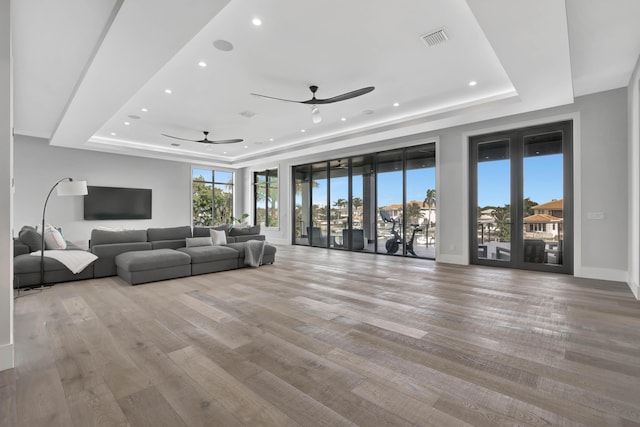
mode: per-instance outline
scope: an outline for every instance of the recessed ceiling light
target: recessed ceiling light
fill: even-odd
[[[398,107],[399,105],[398,101],[397,103],[396,101],[393,105],[394,107]]]
[[[248,147],[249,146],[245,145],[244,148],[247,149]]]
[[[477,85],[477,82],[475,81],[470,81],[469,84],[469,86],[473,86]]]
[[[221,51],[227,52],[233,50],[233,46],[229,41],[220,39],[213,42],[213,46],[217,49]]]
[[[114,136],[118,135],[114,132],[109,133],[112,135],[110,136]]]
[[[171,94],[172,92],[172,90],[170,89],[165,89],[165,90],[164,92],[168,94]]]
[[[306,129],[301,129],[301,132],[304,133],[306,132]]]
[[[343,122],[347,120],[344,116],[343,118],[342,116],[341,121],[343,121]]]
[[[141,108],[141,111],[144,112],[148,112],[148,109],[146,108]]]
[[[198,66],[204,68],[207,66],[206,62],[202,61],[200,61],[199,63],[198,61]]]
[[[126,121],[125,120],[124,125],[129,126],[130,124],[130,122]]]
[[[269,141],[272,142],[275,140],[272,138],[270,138]]]
[[[227,154],[227,151],[224,151],[223,154]]]
[[[257,17],[252,19],[252,24],[255,26],[260,26],[262,25],[262,21],[258,18]]]

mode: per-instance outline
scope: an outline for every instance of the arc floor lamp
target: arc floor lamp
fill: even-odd
[[[46,198],[44,205],[42,218],[41,239],[41,245],[42,247],[40,261],[40,281],[41,285],[44,285],[44,261],[45,239],[45,215],[48,201],[53,191],[57,186],[57,196],[80,196],[88,194],[87,184],[86,181],[74,181],[70,176],[59,180],[53,185]]]

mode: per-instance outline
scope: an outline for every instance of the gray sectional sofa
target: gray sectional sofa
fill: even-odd
[[[45,267],[44,284],[50,284],[83,279],[107,277],[117,275],[129,283],[134,284],[240,268],[245,267],[245,255],[247,248],[256,245],[248,242],[254,240],[264,241],[265,236],[259,234],[259,226],[246,229],[234,229],[229,226],[215,228],[225,231],[228,244],[221,246],[189,246],[195,241],[194,237],[210,237],[210,228],[182,226],[167,228],[151,228],[144,230],[109,231],[96,229],[92,230],[89,250],[98,257],[96,261],[79,273],[74,274],[58,261],[45,257]],[[36,245],[36,238],[20,234],[22,238],[14,239],[14,287],[30,287],[40,285],[40,258],[28,254],[41,248],[30,247],[29,243]],[[269,264],[275,261],[276,248],[265,242],[262,264]],[[80,249],[75,246],[68,242],[68,249]]]

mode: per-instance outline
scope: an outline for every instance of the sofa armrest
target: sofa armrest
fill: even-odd
[[[29,246],[23,243],[16,239],[14,239],[14,252],[13,256],[15,257],[21,255],[30,253],[30,249]]]
[[[236,235],[238,236],[234,236],[235,240],[236,243],[245,242],[251,240],[259,240],[264,241],[266,236],[262,235]]]

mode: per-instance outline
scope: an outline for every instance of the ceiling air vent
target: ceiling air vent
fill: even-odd
[[[248,110],[238,113],[242,116],[247,118],[251,118],[255,116],[256,114],[257,113]]]
[[[420,36],[421,40],[428,46],[434,46],[442,43],[448,40],[448,37],[443,28]]]

